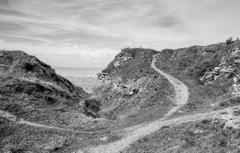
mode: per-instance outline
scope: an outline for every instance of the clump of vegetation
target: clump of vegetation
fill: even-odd
[[[218,107],[220,108],[224,108],[234,106],[238,106],[240,103],[240,98],[238,97],[234,97],[236,98],[231,98],[221,102]]]
[[[84,113],[87,115],[92,117],[95,118],[99,117],[99,113],[101,105],[101,102],[95,99],[87,99],[86,101],[85,99],[84,106],[83,110],[84,108]]]
[[[35,66],[30,63],[25,63],[23,66],[23,67],[27,72],[32,71],[33,71],[34,67]]]
[[[232,37],[231,37],[226,40],[226,44],[229,45],[233,43],[234,42]]]

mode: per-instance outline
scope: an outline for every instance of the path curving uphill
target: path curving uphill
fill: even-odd
[[[179,80],[168,74],[158,69],[155,64],[156,62],[156,57],[158,54],[153,57],[153,60],[151,66],[155,71],[162,75],[173,85],[175,93],[175,98],[174,103],[175,101],[175,106],[169,110],[167,114],[162,118],[158,120],[151,122],[148,124],[142,124],[129,129],[132,129],[130,130],[126,130],[126,134],[123,137],[123,138],[117,141],[110,143],[111,144],[102,145],[88,149],[87,149],[86,153],[118,153],[128,147],[133,143],[143,137],[155,132],[161,128],[163,126],[167,124],[174,123],[169,120],[163,120],[167,118],[167,117],[171,115],[188,102],[189,93],[188,88],[186,85]],[[79,149],[78,153],[83,153],[83,151]]]

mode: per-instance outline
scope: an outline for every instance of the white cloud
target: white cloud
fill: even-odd
[[[87,65],[88,58],[92,59],[93,64],[105,66],[109,61],[121,48],[128,47],[136,47],[141,46],[158,49],[167,48],[174,48],[197,44],[205,44],[223,40],[227,37],[232,36],[237,38],[240,34],[240,20],[238,20],[240,0],[200,0],[167,0],[169,1],[161,0],[140,0],[136,1],[130,0],[90,0],[86,1],[72,0],[53,0],[49,1],[45,0],[2,0],[0,3],[0,12],[0,37],[3,41],[0,46],[7,48],[27,50],[29,53],[38,55],[46,60],[50,64],[61,65],[65,57],[68,65]],[[60,60],[55,59],[57,55]]]

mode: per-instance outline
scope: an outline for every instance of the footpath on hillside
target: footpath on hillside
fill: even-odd
[[[176,112],[176,111],[188,102],[189,93],[188,88],[186,85],[179,80],[168,74],[158,69],[155,64],[156,62],[156,57],[158,54],[153,57],[153,60],[151,66],[154,70],[164,77],[173,85],[175,94],[175,98],[174,103],[175,101],[175,106],[171,108],[168,112],[164,117],[150,123],[146,124],[139,124],[141,125],[131,127],[126,130],[124,130],[126,134],[119,140],[112,143],[106,145],[102,145],[88,149],[84,152],[93,153],[117,153],[123,150],[136,141],[141,138],[155,132],[161,128],[162,126],[182,121],[186,121],[192,119],[192,114],[191,116],[187,116],[184,118],[178,118],[170,120],[163,120],[165,119],[169,116]],[[79,149],[78,153],[83,153],[84,151]],[[207,115],[201,115],[197,118],[199,118],[203,116],[205,117]]]

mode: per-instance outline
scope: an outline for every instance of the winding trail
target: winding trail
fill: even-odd
[[[81,149],[73,153],[118,153],[122,151],[141,138],[151,134],[159,130],[162,126],[175,125],[190,122],[206,119],[218,118],[223,119],[228,119],[233,116],[225,115],[223,114],[232,114],[233,109],[239,109],[240,106],[231,107],[220,110],[199,114],[191,114],[180,117],[169,119],[167,118],[178,110],[184,105],[188,102],[189,94],[188,87],[179,80],[158,69],[155,65],[157,55],[155,55],[152,62],[151,67],[157,72],[162,75],[173,85],[175,92],[175,106],[169,110],[167,114],[163,117],[155,121],[149,123],[145,123],[134,126],[121,130],[123,136],[122,139],[116,141],[111,143],[90,148]],[[97,133],[99,132],[78,131],[65,128],[58,127],[41,124],[36,123],[24,120],[15,116],[8,112],[0,110],[0,117],[3,117],[18,124],[21,124],[39,128],[52,129],[61,131],[77,133],[81,134],[86,133]]]
[[[158,54],[154,56],[151,66],[155,71],[162,75],[173,85],[175,93],[175,102],[176,106],[175,106],[164,116],[169,116],[176,112],[179,109],[188,102],[189,94],[188,88],[184,83],[170,75],[158,69],[155,64],[157,60],[155,59]]]
[[[156,57],[158,54],[154,56],[151,66],[155,71],[162,75],[173,85],[175,92],[175,100],[174,100],[176,105],[168,111],[168,112],[164,117],[152,122],[148,124],[141,124],[125,131],[126,134],[123,137],[123,138],[110,144],[102,145],[88,149],[84,152],[91,153],[117,153],[123,150],[128,147],[133,143],[143,137],[155,132],[161,128],[162,126],[167,125],[174,123],[187,121],[192,120],[193,116],[192,115],[188,116],[186,116],[183,118],[177,118],[169,120],[165,120],[167,117],[171,115],[188,102],[189,93],[188,91],[188,87],[179,80],[158,69],[155,65],[156,61]],[[206,114],[202,115],[200,113],[198,119],[203,116],[205,117],[209,115],[210,114]],[[83,151],[79,149],[78,153],[83,153]]]
[[[97,132],[81,131],[75,130],[64,128],[53,126],[43,124],[27,121],[21,118],[17,118],[16,116],[11,114],[11,113],[1,110],[0,111],[0,117],[2,117],[6,119],[16,123],[17,124],[23,125],[27,125],[33,127],[48,129],[52,129],[57,131],[61,131],[74,133],[81,134],[88,134],[97,133]]]

